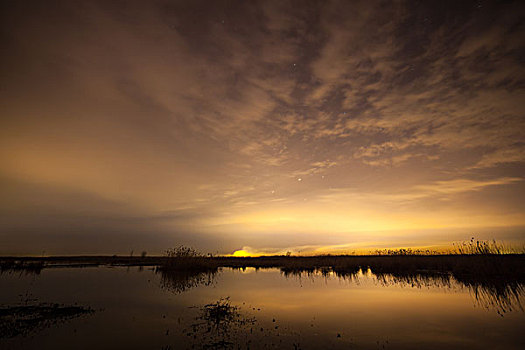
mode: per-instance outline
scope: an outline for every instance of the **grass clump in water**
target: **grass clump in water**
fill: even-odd
[[[179,247],[168,249],[166,252],[166,258],[163,264],[159,268],[160,270],[169,271],[185,271],[208,272],[217,271],[218,266],[211,258],[211,256],[207,256],[190,247],[178,246]]]
[[[50,304],[42,303],[34,305],[19,305],[3,307],[0,308],[0,339],[5,338],[12,338],[18,336],[28,336],[43,329],[55,326],[68,320],[95,312],[90,308],[78,306],[70,306],[55,304]]]

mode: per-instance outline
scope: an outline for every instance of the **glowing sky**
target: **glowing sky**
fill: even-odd
[[[0,254],[127,253],[131,250],[155,253],[180,243],[205,251],[227,253],[243,248],[249,251],[319,251],[368,247],[440,245],[471,237],[525,241],[525,9],[522,2],[452,1],[421,2],[327,1],[2,1],[1,19],[0,232]]]

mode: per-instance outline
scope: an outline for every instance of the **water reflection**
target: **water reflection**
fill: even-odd
[[[460,281],[469,288],[469,290],[476,300],[477,304],[487,309],[495,309],[502,317],[508,312],[518,310],[524,312],[521,301],[525,293],[524,286],[522,283],[515,282],[497,283],[486,283],[482,284],[478,283],[472,283],[469,281]]]
[[[44,263],[40,262],[27,261],[21,260],[10,259],[8,260],[0,260],[0,275],[5,274],[17,274],[21,276],[24,275],[39,275],[44,267]]]
[[[332,277],[358,284],[361,277],[374,278],[381,286],[391,286],[395,285],[414,288],[433,287],[449,289],[460,288],[467,288],[472,296],[476,305],[495,311],[502,316],[508,312],[519,310],[523,312],[522,299],[525,294],[525,282],[516,280],[516,276],[507,276],[478,275],[474,274],[454,276],[450,273],[427,272],[423,273],[407,273],[397,272],[393,273],[373,272],[370,268],[365,271],[359,268],[350,270],[342,270],[327,268],[305,270],[284,268],[280,271],[285,277],[308,278],[313,280],[316,275],[326,279]]]
[[[370,269],[364,270],[360,268],[346,269],[324,268],[281,268],[280,272],[284,277],[289,278],[307,279],[314,282],[318,276],[325,279],[335,278],[357,284],[361,283],[359,278],[371,278],[378,284],[382,286],[398,286],[414,288],[426,288],[433,287],[451,290],[461,288],[467,288],[476,305],[495,311],[502,316],[509,312],[518,310],[523,312],[522,299],[525,294],[525,283],[512,276],[492,276],[472,274],[455,276],[451,273],[426,272],[422,273],[410,273],[394,272],[390,273],[380,272],[375,272]],[[181,293],[199,286],[208,286],[214,284],[220,270],[201,272],[197,271],[165,270],[156,269],[156,272],[161,274],[161,287],[175,293]],[[246,271],[246,268],[237,268],[242,271]]]
[[[64,348],[92,349],[96,348],[211,349],[258,349],[269,348],[308,349],[386,348],[405,349],[480,348],[521,349],[523,344],[522,327],[525,317],[522,307],[524,285],[518,277],[507,274],[491,278],[462,274],[428,272],[410,273],[388,272],[384,270],[324,267],[303,269],[289,266],[283,269],[247,268],[234,269],[226,268],[208,271],[157,270],[119,267],[103,268],[50,268],[37,275],[2,274],[0,283],[10,288],[0,288],[0,298],[6,307],[16,304],[20,294],[28,292],[31,305],[37,305],[38,300],[58,302],[62,305],[88,305],[99,311],[86,318],[76,318],[68,322],[59,321],[44,330],[37,328],[28,338],[21,333],[11,338],[0,339],[0,348],[15,349],[26,348],[55,349],[59,343]],[[26,310],[17,309],[18,314],[27,315]]]
[[[431,286],[435,287],[452,289],[456,286],[468,289],[476,305],[495,311],[502,316],[506,313],[515,310],[519,310],[523,311],[521,300],[524,294],[524,283],[511,279],[507,279],[503,276],[484,276],[474,275],[454,276],[450,274],[390,274],[378,273],[376,275],[378,280],[385,284],[398,284],[407,285],[416,288],[427,287]]]
[[[364,270],[360,267],[355,265],[342,267],[302,267],[288,266],[280,268],[281,274],[287,278],[292,277],[314,279],[315,276],[321,276],[326,279],[334,277],[355,283],[359,283],[359,276],[366,275],[375,279],[382,286],[395,285],[409,286],[413,288],[432,287],[451,289],[456,288],[467,288],[474,299],[475,303],[483,308],[495,310],[501,316],[510,311],[519,310],[523,311],[521,300],[523,298],[525,282],[520,274],[506,273],[495,274],[491,273],[470,273],[425,271],[415,272],[410,270],[406,272],[399,269],[394,269],[390,272],[386,272],[384,267]],[[161,275],[161,287],[177,293],[181,293],[197,286],[213,284],[219,270],[215,269],[206,271],[194,270],[170,270],[156,269]],[[247,267],[237,267],[241,270],[245,271]]]
[[[215,281],[219,270],[202,272],[200,271],[191,271],[173,270],[155,269],[156,273],[161,275],[160,286],[164,289],[176,293],[181,293],[201,285],[206,286],[212,285]]]

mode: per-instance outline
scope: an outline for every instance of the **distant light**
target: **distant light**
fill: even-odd
[[[297,181],[300,181],[298,182],[302,181],[302,178],[298,178]]]
[[[232,256],[237,257],[249,257],[250,255],[250,253],[248,251],[244,250],[240,249],[242,250],[238,250],[233,253]]]

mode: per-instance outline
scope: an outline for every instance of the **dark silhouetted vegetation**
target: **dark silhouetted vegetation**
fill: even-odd
[[[182,329],[182,333],[192,342],[191,348],[208,349],[224,349],[279,348],[300,349],[299,342],[299,334],[281,327],[276,319],[266,322],[261,322],[253,315],[261,309],[252,307],[254,313],[250,314],[240,306],[232,304],[228,297],[199,307],[199,311],[193,322]]]
[[[42,304],[32,305],[20,305],[4,307],[0,307],[0,338],[10,338],[21,335],[26,336],[42,329],[57,325],[70,319],[93,313],[92,309],[79,306],[68,306],[56,304]]]
[[[217,271],[218,266],[212,258],[204,255],[192,248],[183,246],[180,246],[166,251],[166,258],[158,268],[165,271],[172,271],[176,270],[181,271]]]
[[[183,246],[166,250],[166,257],[161,264],[156,267],[156,272],[161,274],[161,287],[176,293],[180,293],[200,285],[208,285],[212,284],[219,268],[215,262],[192,248]]]
[[[44,267],[45,266],[43,261],[35,261],[20,259],[21,260],[13,259],[0,259],[0,273],[8,273],[31,274],[39,274]]]
[[[496,242],[495,240],[490,241],[476,240],[473,236],[470,241],[462,242],[458,243],[454,243],[455,253],[463,255],[497,255],[501,254],[512,253],[513,251],[510,247],[506,247],[503,243]]]
[[[139,257],[104,256],[28,258],[0,258],[0,272],[23,273],[39,273],[43,268],[58,267],[81,267],[107,265],[116,266],[156,266],[156,272],[161,274],[162,287],[178,293],[201,284],[210,285],[221,267],[227,267],[236,269],[257,268],[279,268],[285,276],[318,273],[326,275],[334,274],[341,278],[353,278],[361,271],[370,271],[380,279],[384,276],[416,286],[420,282],[437,281],[446,284],[452,278],[470,289],[478,299],[487,299],[483,304],[495,304],[503,313],[514,307],[525,286],[525,254],[508,254],[509,248],[494,241],[479,241],[472,240],[455,245],[454,251],[437,254],[433,251],[404,249],[378,251],[373,255],[343,255],[293,256],[289,254],[281,256],[241,257],[207,256],[198,252],[194,249],[182,246],[167,250],[164,257],[146,257],[144,253]]]

